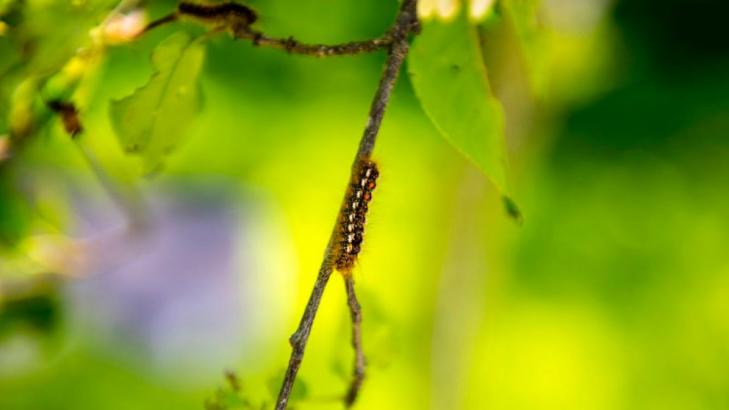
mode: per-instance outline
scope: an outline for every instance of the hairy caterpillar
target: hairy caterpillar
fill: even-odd
[[[184,1],[179,3],[178,8],[179,13],[196,17],[200,19],[217,20],[221,20],[228,19],[233,22],[247,26],[254,23],[258,17],[255,11],[244,5],[232,2],[221,3],[217,4],[203,4]]]
[[[363,240],[364,228],[368,203],[372,197],[372,192],[376,186],[376,180],[379,174],[376,164],[370,160],[363,160],[360,165],[357,179],[353,181],[349,187],[344,208],[340,214],[338,251],[335,263],[336,269],[343,273],[349,273],[355,262]]]

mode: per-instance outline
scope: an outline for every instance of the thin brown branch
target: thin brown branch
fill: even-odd
[[[140,36],[154,29],[163,25],[177,21],[179,15],[175,12],[172,13],[157,19],[150,22],[144,28],[137,36]]]
[[[390,31],[392,40],[382,76],[370,109],[368,121],[352,166],[350,181],[354,180],[357,176],[358,164],[371,156],[387,103],[409,48],[409,34],[417,31],[418,25],[416,11],[417,0],[404,0],[402,4],[394,26]],[[335,259],[335,246],[337,239],[337,229],[340,219],[338,214],[331,234],[318,275],[298,327],[289,340],[292,346],[292,352],[282,385],[276,403],[276,410],[286,409],[291,391],[303,358],[307,342],[322,296],[332,272]],[[346,201],[346,191],[344,196]]]
[[[360,141],[359,148],[353,166],[353,173],[358,162],[371,156],[386,107],[395,83],[400,73],[400,69],[409,50],[409,43],[408,38],[411,33],[417,33],[419,26],[416,11],[417,0],[404,0],[395,24],[391,31],[392,41],[389,52],[388,58],[385,64],[385,69],[381,77],[380,82],[370,108],[369,119],[363,135]]]
[[[389,47],[392,42],[390,32],[371,40],[350,42],[339,44],[325,45],[327,44],[308,44],[300,42],[293,37],[282,38],[270,37],[261,32],[247,28],[247,29],[236,31],[234,36],[239,39],[250,40],[256,46],[267,47],[277,49],[284,50],[290,53],[318,57],[325,57],[337,55],[354,55],[372,52]]]
[[[105,170],[92,150],[85,145],[83,141],[76,140],[76,145],[84,160],[101,187],[123,215],[126,220],[128,228],[131,232],[141,232],[148,228],[147,212],[146,207],[139,193],[134,189],[125,189]]]
[[[344,280],[352,324],[352,346],[355,353],[354,365],[352,381],[344,400],[347,407],[351,407],[357,399],[361,386],[365,378],[366,359],[363,351],[361,325],[362,317],[361,308],[355,292],[354,283],[354,278],[350,275],[346,275]]]
[[[326,249],[324,258],[314,285],[297,330],[292,335],[289,340],[292,347],[292,351],[281,389],[278,396],[275,409],[280,410],[286,409],[291,391],[304,355],[307,341],[324,291],[333,270],[334,258],[333,246],[336,239],[336,232],[334,232],[331,237]]]
[[[131,230],[136,231],[143,230],[147,226],[145,206],[135,191],[129,192],[121,188],[117,182],[106,172],[94,154],[92,150],[85,146],[80,137],[84,130],[77,107],[73,102],[67,101],[54,100],[46,103],[48,107],[58,116],[62,123],[65,131],[75,143],[87,165],[100,185],[119,210],[125,216]]]
[[[272,48],[286,51],[290,53],[318,57],[325,57],[339,55],[353,55],[373,52],[383,49],[391,48],[395,40],[396,32],[402,32],[396,24],[391,30],[374,39],[336,44],[311,44],[302,42],[291,36],[287,37],[273,37],[250,27],[257,19],[255,12],[251,9],[236,3],[225,3],[210,5],[201,5],[192,3],[180,2],[177,10],[151,22],[140,32],[140,36],[156,28],[179,20],[184,17],[203,24],[212,25],[212,32],[228,31],[236,39],[251,41],[256,46]]]

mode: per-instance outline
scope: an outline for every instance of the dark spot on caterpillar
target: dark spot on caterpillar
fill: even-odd
[[[47,103],[48,107],[61,118],[65,131],[73,138],[83,131],[83,128],[79,116],[79,112],[73,103],[58,100],[54,100]]]
[[[345,205],[340,216],[339,238],[339,246],[335,262],[336,269],[344,273],[350,272],[355,262],[363,241],[364,229],[368,204],[372,197],[372,191],[376,185],[376,180],[379,175],[376,164],[368,160],[363,160],[360,165],[356,180],[351,183],[348,192]]]

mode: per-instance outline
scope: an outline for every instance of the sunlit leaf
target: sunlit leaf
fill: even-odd
[[[10,135],[17,140],[22,140],[44,125],[51,116],[51,113],[38,93],[38,88],[39,80],[34,77],[29,77],[21,82],[15,89],[11,98],[9,114],[9,125]]]
[[[151,173],[159,169],[165,156],[173,150],[188,129],[200,107],[199,77],[204,59],[204,48],[199,40],[193,40],[185,33],[176,33],[161,43],[153,52],[152,63],[156,70],[147,84],[122,100],[114,101],[111,106],[111,119],[118,138],[127,153],[140,155],[143,159],[145,173]]]
[[[501,104],[492,96],[481,55],[476,30],[467,22],[466,15],[462,14],[451,22],[430,21],[423,24],[422,32],[413,45],[409,61],[410,75],[417,95],[425,111],[441,134],[455,147],[478,166],[503,193],[507,193],[505,148],[504,143],[504,122]]]
[[[98,51],[93,52],[87,51],[73,57],[64,65],[62,69],[46,80],[40,91],[44,101],[69,101],[86,75],[95,68],[97,67],[101,60],[101,53]]]
[[[39,93],[45,101],[68,99],[94,59],[101,53],[90,42],[89,32],[113,7],[113,0],[97,0],[82,2],[10,1],[0,2],[0,132],[10,131],[15,137],[23,138],[42,128],[50,117],[42,117],[43,112],[25,112],[32,115],[25,118],[16,116],[24,109],[22,99],[17,99],[17,91],[21,89],[35,97]],[[27,118],[33,124],[21,124]],[[32,83],[34,88],[29,91],[27,86]]]

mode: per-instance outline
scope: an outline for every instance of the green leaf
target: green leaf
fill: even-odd
[[[152,63],[156,71],[145,86],[136,90],[133,94],[121,100],[112,102],[110,113],[113,126],[126,153],[140,155],[143,159],[145,173],[153,173],[161,167],[165,155],[169,154],[176,146],[190,126],[193,119],[200,107],[199,77],[204,59],[204,48],[199,40],[193,40],[185,33],[176,33],[159,44],[152,54]]]
[[[31,222],[32,215],[24,204],[18,188],[13,182],[14,176],[8,166],[2,166],[0,169],[0,252],[3,247],[15,245],[19,241],[26,235]],[[0,142],[8,143],[6,137],[0,137]],[[4,258],[0,255],[0,259]]]
[[[504,140],[504,122],[501,104],[492,96],[475,28],[469,24],[464,12],[451,22],[433,21],[423,22],[421,35],[416,38],[409,57],[410,76],[417,95],[425,111],[443,137],[479,167],[503,193],[507,194],[506,163]]]
[[[545,31],[539,21],[539,0],[504,0],[502,4],[506,14],[511,21],[525,62],[530,86],[534,94],[539,97],[543,97],[547,90],[548,63]]]

